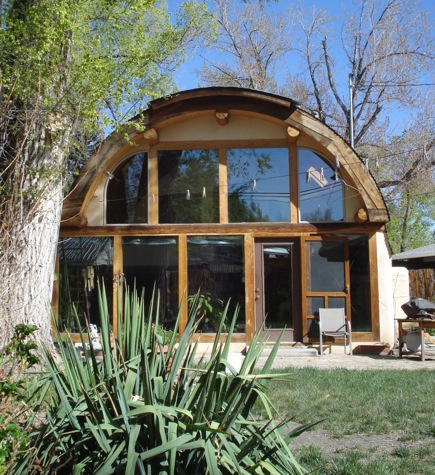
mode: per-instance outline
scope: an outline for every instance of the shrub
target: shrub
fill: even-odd
[[[45,380],[41,385],[41,394],[45,395],[46,423],[31,436],[29,446],[13,469],[15,474],[28,473],[31,466],[45,474],[109,474],[114,473],[139,474],[296,474],[306,473],[295,460],[288,446],[289,441],[309,425],[282,436],[280,430],[286,423],[274,424],[276,414],[263,389],[266,380],[280,376],[270,372],[274,351],[263,367],[254,372],[264,343],[257,336],[248,350],[241,369],[237,372],[228,361],[229,345],[237,315],[233,315],[226,340],[221,342],[223,321],[217,332],[209,360],[197,360],[197,345],[192,342],[196,327],[194,313],[178,342],[176,330],[166,347],[158,331],[159,303],[152,300],[147,318],[145,318],[144,299],[135,293],[125,293],[123,316],[118,311],[118,326],[121,330],[116,341],[109,332],[109,319],[106,299],[102,291],[100,295],[102,358],[100,363],[92,346],[83,361],[70,341],[60,348],[62,364],[58,364],[46,348],[45,354],[48,370]],[[255,420],[250,413],[256,400],[261,401],[268,415],[266,420]],[[55,391],[47,391],[51,385]]]
[[[29,338],[38,327],[20,324],[15,327],[13,336],[10,343],[0,351],[0,473],[7,471],[11,464],[17,451],[25,448],[27,440],[26,417],[26,406],[20,403],[24,397],[26,386],[23,372],[38,363],[39,359],[33,352],[38,346]]]

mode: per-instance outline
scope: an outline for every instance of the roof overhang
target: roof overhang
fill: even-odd
[[[435,244],[431,244],[426,246],[396,254],[392,256],[392,265],[395,267],[405,267],[408,269],[414,269],[435,268]]]

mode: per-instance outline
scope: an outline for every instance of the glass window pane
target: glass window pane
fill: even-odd
[[[312,151],[305,149],[298,149],[299,189],[299,208],[301,221],[317,222],[341,221],[344,219],[343,196],[343,189],[342,182],[336,179],[335,170],[330,167],[322,157]]]
[[[244,303],[245,299],[244,288],[243,237],[214,236],[212,237],[189,237],[187,241],[188,273],[188,292],[190,305],[195,299],[196,293],[200,295],[200,309],[199,316],[203,316],[200,329],[206,332],[214,332],[219,324],[225,306],[231,298],[228,315],[231,319],[237,306],[240,307],[237,323],[236,331],[245,332],[245,326]]]
[[[343,292],[345,288],[344,243],[337,241],[311,241],[306,243],[307,263],[307,291],[320,292]]]
[[[266,317],[265,322],[265,328],[288,328],[293,328],[293,323],[292,266],[292,251],[291,246],[263,246],[263,261],[265,304],[264,312]]]
[[[343,297],[329,297],[328,300],[328,308],[342,308],[346,309],[346,299]]]
[[[290,218],[289,154],[287,148],[260,148],[256,149],[232,149],[227,151],[228,191],[229,222],[288,222]]]
[[[73,238],[61,238],[58,245],[59,271],[58,279],[59,291],[59,301],[58,305],[59,325],[61,331],[79,332],[76,321],[75,314],[76,311],[82,328],[86,326],[86,321],[100,326],[97,283],[104,283],[108,298],[109,312],[112,306],[113,258],[113,247],[112,238],[106,237],[77,237]]]
[[[143,152],[133,156],[121,164],[115,172],[110,180],[107,188],[106,201],[106,222],[109,224],[121,224],[144,223],[148,223],[148,171],[147,154]]]
[[[166,237],[123,237],[123,249],[124,275],[130,290],[135,286],[140,293],[145,288],[145,299],[148,308],[155,286],[160,295],[160,305],[159,314],[160,322],[167,330],[172,329],[176,320],[179,305],[178,300],[178,238]]]
[[[319,308],[325,308],[325,302],[323,297],[308,297],[307,300],[307,316],[315,316],[317,319],[319,316]]]
[[[367,332],[372,331],[371,309],[370,274],[368,237],[365,235],[349,235],[350,273],[351,287],[350,285],[351,296],[352,318],[352,331]]]
[[[159,223],[215,223],[219,221],[219,178],[218,173],[219,167],[218,154],[217,150],[175,150],[171,151],[159,151],[158,156],[159,209]]]

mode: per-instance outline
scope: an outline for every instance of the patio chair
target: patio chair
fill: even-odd
[[[346,354],[347,338],[349,341],[349,354],[352,355],[352,346],[351,323],[346,318],[344,308],[319,308],[319,324],[320,346],[320,355],[324,355],[323,348],[323,337],[344,338],[344,351]]]

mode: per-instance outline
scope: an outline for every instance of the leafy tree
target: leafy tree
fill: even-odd
[[[17,322],[38,324],[40,336],[47,341],[50,337],[50,304],[55,255],[63,196],[63,185],[68,175],[68,166],[78,153],[78,137],[94,137],[110,125],[114,127],[143,108],[148,100],[172,90],[171,73],[184,57],[183,53],[201,32],[206,19],[205,10],[194,2],[186,2],[175,19],[171,18],[164,1],[144,0],[85,0],[80,2],[69,0],[5,0],[0,3],[0,145],[0,289],[2,329],[0,347],[9,340]]]

